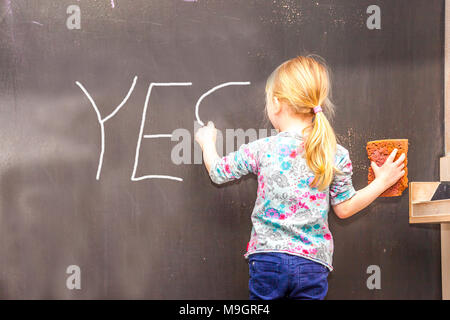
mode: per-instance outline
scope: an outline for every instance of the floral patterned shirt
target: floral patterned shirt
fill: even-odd
[[[354,196],[356,192],[352,183],[352,164],[347,149],[338,144],[335,156],[335,164],[344,174],[335,174],[331,185],[323,191],[310,187],[309,183],[313,180],[314,175],[303,156],[304,146],[303,136],[294,131],[285,131],[272,136],[241,145],[238,150],[214,161],[209,173],[210,177],[214,183],[221,184],[241,177],[253,172],[257,177],[258,183],[257,196],[251,218],[253,224],[245,258],[254,253],[269,252],[281,252],[300,256],[322,264],[332,271],[333,239],[328,224],[328,213],[330,205],[335,205],[349,199]]]

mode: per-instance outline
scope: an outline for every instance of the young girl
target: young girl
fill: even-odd
[[[338,217],[343,219],[352,216],[373,202],[381,193],[394,184],[404,175],[404,153],[394,162],[397,150],[393,151],[381,168],[371,162],[376,179],[363,189],[356,191],[352,184],[352,164],[347,150],[336,142],[335,134],[328,120],[334,108],[328,96],[331,87],[328,70],[325,65],[310,55],[296,57],[279,65],[269,77],[266,84],[266,114],[279,134],[242,145],[237,151],[220,158],[216,151],[216,130],[212,121],[197,131],[196,140],[202,148],[205,165],[213,182],[221,184],[251,173],[257,175],[258,185],[256,202],[251,217],[253,227],[245,256],[249,261],[249,283],[250,299],[276,299],[280,298],[303,299],[323,299],[328,291],[327,276],[332,269],[333,240],[328,223],[329,202]]]

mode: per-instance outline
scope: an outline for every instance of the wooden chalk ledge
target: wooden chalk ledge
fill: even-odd
[[[450,189],[450,182],[410,182],[409,187],[409,223],[435,223],[450,222],[450,198],[448,192]]]

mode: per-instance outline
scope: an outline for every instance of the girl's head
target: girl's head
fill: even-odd
[[[332,181],[334,173],[338,171],[334,166],[334,158],[336,150],[336,136],[327,118],[334,114],[334,107],[329,98],[331,91],[331,84],[328,70],[325,63],[319,62],[320,56],[314,59],[312,55],[298,56],[283,63],[275,69],[269,77],[266,84],[266,111],[269,118],[275,128],[279,129],[283,121],[294,118],[305,120],[311,120],[309,125],[303,129],[305,157],[308,165],[315,175],[314,179],[311,184],[321,190],[329,186]],[[323,111],[315,114],[313,110],[317,106],[321,106]]]

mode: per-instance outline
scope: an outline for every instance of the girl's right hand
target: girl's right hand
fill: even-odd
[[[405,158],[405,153],[401,154],[399,158],[395,162],[394,160],[398,150],[394,149],[390,155],[389,155],[384,164],[380,168],[375,162],[371,161],[371,166],[375,174],[375,178],[383,183],[386,187],[386,189],[390,187],[396,183],[405,173],[404,166],[405,166],[403,162]]]
[[[212,121],[209,121],[207,125],[202,127],[197,131],[195,135],[195,139],[202,149],[203,149],[205,145],[211,144],[215,146],[217,134],[217,131]]]

